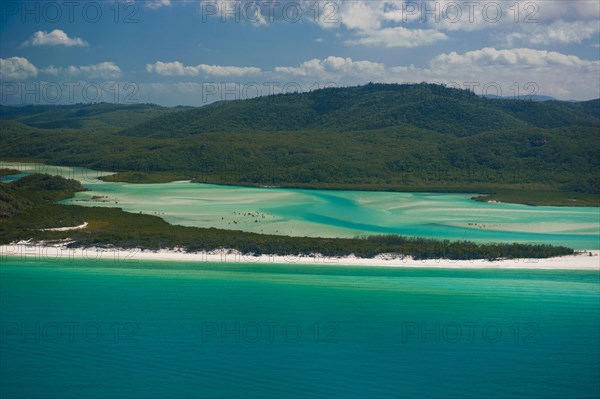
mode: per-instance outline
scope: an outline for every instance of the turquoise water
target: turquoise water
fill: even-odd
[[[58,174],[80,180],[90,191],[77,193],[75,198],[63,201],[68,204],[120,207],[127,211],[156,215],[170,223],[189,226],[210,227],[274,234],[299,236],[352,237],[357,235],[396,234],[455,240],[469,240],[479,242],[518,242],[566,245],[576,249],[600,249],[600,209],[591,207],[536,207],[514,204],[484,203],[471,200],[472,194],[403,193],[259,188],[224,186],[178,182],[163,184],[104,183],[96,177],[110,173],[92,171],[88,169],[29,164],[16,164],[27,173],[39,171]],[[4,163],[6,168],[15,164]]]
[[[404,269],[312,266],[147,262],[117,263],[106,260],[94,262],[64,259],[59,262],[23,261],[5,257],[0,264],[0,317],[3,335],[0,344],[0,395],[3,399],[59,397],[64,398],[301,398],[345,397],[358,398],[592,398],[600,396],[600,299],[598,271],[564,271]]]

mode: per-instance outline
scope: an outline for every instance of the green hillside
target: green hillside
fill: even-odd
[[[584,105],[579,107],[560,102],[543,102],[485,99],[467,91],[430,84],[407,85],[393,84],[371,84],[363,86],[344,88],[330,88],[307,93],[268,96],[249,100],[222,102],[205,107],[168,114],[124,130],[121,134],[134,136],[173,137],[209,132],[256,131],[294,131],[311,129],[341,131],[369,130],[390,127],[402,128],[409,126],[460,136],[466,136],[488,131],[536,127],[548,128],[570,126],[585,126],[600,127],[600,113],[592,114],[590,107]]]

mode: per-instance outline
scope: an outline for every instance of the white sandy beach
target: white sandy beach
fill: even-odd
[[[235,251],[225,249],[208,252],[191,253],[180,250],[163,250],[155,251],[135,249],[77,248],[67,248],[65,243],[55,244],[34,244],[26,242],[21,242],[14,244],[0,246],[0,259],[15,258],[27,261],[56,261],[62,259],[80,259],[91,262],[103,259],[118,262],[133,262],[142,260],[157,261],[265,264],[279,264],[388,267],[490,269],[542,269],[565,270],[600,270],[600,250],[579,251],[574,255],[543,259],[509,259],[490,261],[481,259],[467,260],[433,259],[425,260],[415,260],[409,257],[401,258],[390,255],[380,255],[371,259],[353,257],[325,257],[318,254],[309,256],[288,256],[270,255],[254,256],[242,255]]]
[[[77,226],[67,227],[48,228],[44,229],[39,229],[42,231],[67,231],[78,230],[86,228],[88,224],[88,222],[84,222],[83,224]]]

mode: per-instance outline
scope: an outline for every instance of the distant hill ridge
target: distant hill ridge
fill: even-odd
[[[0,119],[16,120],[27,125],[43,129],[83,129],[87,128],[130,136],[175,137],[216,131],[292,131],[313,129],[343,131],[353,131],[408,126],[461,136],[465,136],[492,130],[535,127],[550,128],[578,125],[583,126],[600,126],[600,99],[580,102],[557,101],[547,97],[530,100],[518,100],[495,97],[480,97],[469,91],[435,84],[387,84],[371,83],[363,86],[340,88],[327,88],[303,93],[281,94],[243,100],[221,101],[201,107],[163,107],[153,104],[121,104],[101,103],[91,104],[0,106]]]
[[[552,101],[540,102],[534,101],[482,98],[469,91],[432,84],[369,84],[364,86],[341,88],[328,88],[305,93],[282,94],[243,100],[219,102],[203,107],[165,114],[122,131],[123,135],[155,137],[177,137],[207,132],[248,131],[290,131],[311,129],[345,131],[370,130],[398,126],[408,126],[461,136],[467,136],[486,131],[533,127],[551,128],[576,125],[585,126],[600,126],[600,100],[575,103]]]

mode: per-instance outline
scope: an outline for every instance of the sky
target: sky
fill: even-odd
[[[400,83],[432,82],[471,90],[480,95],[520,96],[545,95],[564,100],[586,100],[600,97],[600,0],[489,1],[409,1],[221,0],[19,1],[1,0],[0,6],[0,103],[5,104],[64,104],[82,102],[153,103],[166,106],[187,105],[198,106],[216,101],[241,99],[276,93],[365,84],[369,82]]]

